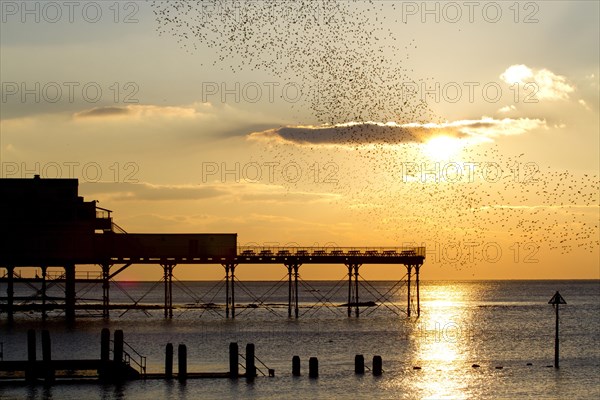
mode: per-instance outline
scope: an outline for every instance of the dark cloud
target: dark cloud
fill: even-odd
[[[284,140],[301,144],[307,144],[312,143],[317,144],[340,143],[354,144],[385,143],[421,142],[423,135],[427,132],[407,129],[399,126],[395,126],[371,124],[355,124],[357,125],[322,127],[314,128],[292,127],[284,127],[277,130],[277,134]]]
[[[94,117],[116,116],[121,115],[125,115],[130,114],[131,110],[126,107],[117,107],[111,106],[113,107],[99,107],[88,110],[84,110],[74,115],[79,118]]]
[[[545,121],[534,119],[508,119],[498,120],[485,117],[479,120],[468,120],[449,122],[439,124],[431,123],[424,124],[414,123],[400,125],[395,123],[376,123],[372,122],[317,126],[288,126],[249,134],[248,139],[253,140],[262,140],[301,145],[349,145],[422,143],[435,136],[444,136],[461,139],[461,138],[492,137],[501,135],[520,134],[535,128],[545,126]]]

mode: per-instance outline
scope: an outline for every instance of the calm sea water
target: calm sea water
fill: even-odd
[[[20,314],[12,327],[7,326],[5,314],[0,315],[0,342],[4,342],[4,360],[26,359],[26,331],[31,328],[51,330],[53,358],[98,358],[100,350],[100,330],[105,327],[124,330],[126,341],[147,358],[148,372],[162,372],[165,345],[184,343],[188,348],[189,372],[227,371],[229,342],[238,342],[242,353],[246,343],[255,343],[257,356],[276,372],[273,378],[259,376],[255,381],[219,379],[190,380],[185,384],[155,380],[130,382],[120,386],[92,384],[23,387],[0,384],[0,398],[105,399],[185,398],[190,399],[254,398],[259,399],[314,398],[363,399],[529,398],[544,399],[600,399],[600,281],[490,281],[450,282],[424,281],[421,288],[421,317],[408,319],[401,311],[406,307],[406,290],[393,291],[394,282],[371,282],[372,286],[361,287],[361,301],[377,300],[378,294],[392,290],[391,302],[376,308],[362,308],[360,318],[348,318],[344,307],[311,306],[319,299],[327,298],[330,306],[346,302],[347,286],[333,282],[305,282],[300,289],[300,320],[287,319],[287,283],[276,286],[274,282],[244,282],[236,287],[236,302],[243,305],[257,302],[265,293],[269,308],[240,308],[235,320],[223,319],[223,310],[176,309],[172,321],[163,320],[161,310],[151,310],[148,315],[139,310],[112,311],[109,323],[81,312],[75,325],[68,328],[57,314],[42,323],[38,315]],[[175,284],[175,304],[222,303],[223,292],[215,290],[215,282],[187,282]],[[141,299],[143,303],[162,303],[163,287],[148,283],[128,283],[111,289],[111,302],[118,303]],[[547,302],[557,289],[569,304],[561,307],[561,366],[559,370],[546,367],[553,364],[555,311]],[[384,374],[379,377],[354,375],[354,357],[362,353],[368,366],[374,355],[382,355]],[[78,287],[78,295],[92,300],[102,296],[98,286]],[[319,358],[319,379],[308,379],[308,357]],[[291,377],[291,359],[295,355],[301,356],[303,377]],[[25,288],[18,287],[17,295],[29,293]]]

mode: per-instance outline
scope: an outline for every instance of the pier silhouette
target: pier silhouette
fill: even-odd
[[[6,271],[0,278],[0,282],[6,283],[6,296],[0,297],[0,315],[5,313],[9,322],[13,321],[15,312],[39,312],[44,319],[50,310],[63,310],[66,319],[72,321],[76,316],[76,310],[99,311],[104,318],[109,318],[111,309],[163,309],[165,318],[173,318],[173,283],[175,266],[184,264],[203,265],[209,264],[222,266],[225,271],[225,318],[236,318],[236,269],[242,265],[257,267],[268,264],[278,264],[286,267],[288,286],[288,317],[299,318],[299,271],[301,266],[310,264],[331,265],[344,265],[347,269],[347,316],[359,317],[361,307],[376,306],[372,301],[360,301],[359,292],[360,268],[366,265],[384,264],[403,265],[407,273],[399,282],[407,288],[406,315],[410,317],[413,309],[420,315],[419,279],[426,252],[424,247],[284,247],[238,246],[236,233],[169,234],[165,233],[128,233],[112,220],[111,211],[97,206],[96,201],[86,201],[78,194],[78,179],[44,179],[36,176],[32,179],[0,179],[0,209],[2,240],[0,244],[0,267]],[[133,264],[162,267],[163,272],[164,304],[111,304],[110,299],[110,282]],[[77,300],[76,285],[81,283],[102,284],[102,302],[82,304]],[[34,295],[16,297],[14,287],[17,282],[33,289]],[[48,289],[56,285],[64,286],[64,298],[49,297]],[[81,265],[98,265],[102,271],[96,274],[76,270]],[[24,276],[15,269],[34,268],[35,277]],[[60,273],[50,274],[48,267],[63,269]],[[415,300],[411,288],[411,282],[417,291]],[[386,301],[386,294],[379,293],[380,300]],[[321,297],[320,302],[327,303],[329,299]]]

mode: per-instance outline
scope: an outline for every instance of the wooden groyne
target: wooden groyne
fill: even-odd
[[[114,331],[114,340],[110,340],[110,331],[106,328],[101,330],[100,359],[52,359],[51,344],[49,331],[45,330],[41,331],[42,341],[42,360],[37,359],[36,332],[32,329],[27,332],[27,360],[0,360],[0,383],[9,384],[34,384],[38,383],[51,384],[59,383],[96,382],[110,383],[142,379],[160,379],[167,380],[176,379],[183,382],[189,379],[205,379],[226,378],[235,379],[243,377],[252,380],[260,374],[264,376],[274,376],[274,370],[267,367],[255,354],[255,346],[251,343],[247,343],[245,356],[240,354],[237,342],[229,344],[229,371],[217,372],[188,372],[188,363],[187,348],[185,344],[179,344],[177,350],[177,374],[173,368],[174,357],[173,344],[167,343],[165,351],[165,365],[164,372],[147,373],[146,368],[146,359],[125,342],[122,329]],[[240,363],[240,358],[244,360],[244,364]]]
[[[124,341],[122,329],[115,331],[113,343],[113,358],[110,360],[110,333],[108,329],[102,329],[100,359],[52,359],[51,342],[49,331],[45,330],[41,331],[42,359],[38,361],[37,356],[36,330],[30,329],[27,333],[27,360],[0,360],[0,381],[35,383],[41,381],[52,384],[58,380],[88,380],[111,381],[121,381],[141,378],[145,372],[145,358],[141,356]],[[132,357],[139,357],[139,361]]]

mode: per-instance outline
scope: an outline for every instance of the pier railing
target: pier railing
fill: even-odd
[[[97,271],[76,271],[75,276],[76,280],[102,280],[102,273]],[[51,270],[47,272],[45,278],[47,281],[60,280],[65,280],[66,276],[65,272],[57,270]],[[36,272],[33,278],[29,275],[23,276],[20,270],[15,270],[13,273],[13,278],[18,280],[23,279],[36,279],[40,280],[44,277]],[[0,275],[0,279],[8,279],[8,274],[6,271],[4,274]]]
[[[124,229],[114,222],[112,222],[112,231],[116,233],[123,234],[127,234],[127,233]]]
[[[107,209],[96,206],[96,218],[103,219],[110,219],[112,211]]]
[[[123,341],[123,359],[124,363],[131,366],[132,361],[136,366],[140,373],[141,377],[146,377],[146,366],[147,360],[145,356],[143,356],[138,352],[130,345],[127,342]],[[114,346],[114,342],[112,339],[111,342]],[[131,353],[133,353],[133,358]]]
[[[123,351],[124,357],[124,361],[130,366],[132,361],[139,369],[140,374],[143,378],[146,374],[146,357],[141,355],[132,347],[128,343],[124,341],[123,344],[130,351],[125,350]],[[132,352],[138,359],[132,357],[129,351]]]
[[[266,246],[238,246],[238,256],[313,256],[317,256],[321,257],[326,256],[336,257],[343,256],[363,256],[381,257],[418,256],[425,257],[425,247],[410,247],[406,246],[402,247],[310,247]]]
[[[273,369],[269,368],[266,364],[255,355],[254,360],[259,362],[267,371],[267,372],[270,377],[274,376]],[[256,370],[261,373],[261,375],[266,377],[267,375],[261,368],[255,365]],[[242,354],[238,354],[238,355],[242,360],[247,361],[246,357]],[[246,367],[243,363],[239,362],[237,364],[245,370],[247,368]]]

